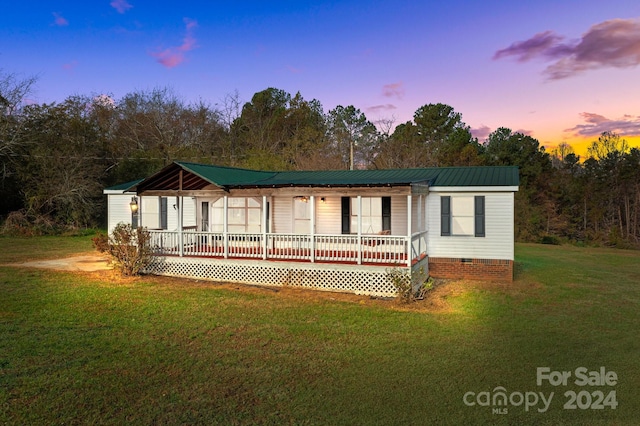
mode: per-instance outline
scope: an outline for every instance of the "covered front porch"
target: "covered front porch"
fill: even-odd
[[[406,182],[404,175],[401,182],[392,184],[354,178],[351,173],[328,182],[323,174],[300,172],[285,177],[242,170],[177,163],[136,185],[136,196],[141,199],[159,199],[149,204],[167,205],[167,210],[174,212],[177,220],[174,229],[149,229],[155,259],[149,271],[154,273],[270,285],[292,285],[379,295],[392,295],[395,291],[388,277],[389,268],[400,268],[408,276],[421,268],[427,274],[427,237],[426,202],[429,186],[421,182]],[[163,197],[172,201],[162,202]],[[145,226],[144,218],[139,224]]]

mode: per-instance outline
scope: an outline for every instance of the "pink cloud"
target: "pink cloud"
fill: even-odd
[[[549,79],[554,80],[570,77],[585,71],[603,68],[631,68],[640,64],[640,19],[612,19],[592,26],[580,39],[572,41],[564,41],[564,37],[556,34],[552,31],[546,31],[535,35],[528,40],[516,42],[504,49],[498,50],[492,58],[496,60],[508,57],[513,57],[519,62],[525,62],[535,58],[555,61],[546,68],[544,73]]]
[[[405,92],[402,81],[397,83],[393,83],[384,85],[382,91],[383,96],[388,97],[394,97],[401,100],[404,96]]]
[[[54,20],[54,25],[59,26],[68,26],[69,24],[68,20],[66,19],[61,15],[59,13],[53,12]]]
[[[70,62],[62,65],[63,70],[71,72],[77,67],[78,63],[76,60],[74,60]]]
[[[471,128],[470,131],[473,137],[477,138],[479,140],[478,141],[482,142],[486,140],[491,133],[493,131],[488,126],[484,125],[481,126],[477,128]]]
[[[636,136],[640,135],[640,116],[634,116],[626,114],[622,117],[616,120],[609,119],[599,114],[584,112],[579,114],[587,124],[579,124],[570,129],[566,129],[565,132],[571,132],[577,136],[596,136],[606,132],[613,132],[622,136]]]
[[[185,58],[184,54],[196,48],[196,40],[193,34],[194,29],[197,28],[197,21],[184,18],[184,22],[186,27],[186,34],[181,45],[175,47],[171,47],[155,52],[150,53],[150,55],[156,58],[159,63],[168,68],[172,68],[184,62]]]
[[[111,6],[117,10],[120,14],[124,14],[127,10],[131,9],[133,6],[126,1],[128,0],[113,0],[110,4]]]

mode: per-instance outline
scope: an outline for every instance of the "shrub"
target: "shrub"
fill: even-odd
[[[433,280],[429,277],[427,280],[423,268],[420,268],[418,272],[412,275],[405,269],[395,267],[387,270],[387,277],[393,284],[396,290],[396,294],[399,300],[403,303],[410,303],[423,298],[426,292],[433,287]]]
[[[92,238],[92,242],[94,247],[98,252],[103,253],[109,253],[109,239],[108,235],[105,234],[100,232]]]
[[[541,244],[556,245],[560,245],[560,241],[559,240],[556,236],[550,235],[544,235],[541,240]]]
[[[116,226],[108,240],[108,251],[116,268],[120,270],[123,275],[127,276],[138,275],[150,264],[152,257],[152,250],[150,246],[150,234],[147,229],[142,227],[134,228],[129,224],[120,223]]]

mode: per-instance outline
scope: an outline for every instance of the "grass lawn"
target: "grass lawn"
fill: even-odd
[[[111,273],[70,273],[0,266],[0,423],[15,424],[523,424],[637,424],[640,414],[640,252],[607,249],[517,244],[517,280],[512,284],[454,281],[434,289],[428,299],[406,308],[394,301],[285,289],[268,289],[154,277],[122,279]],[[90,237],[42,238],[25,239],[0,238],[0,263],[55,257],[90,250]],[[575,369],[615,371],[616,385],[584,386],[575,385]],[[572,372],[566,385],[536,384],[537,367]],[[501,386],[512,402],[502,406],[477,404],[499,391]],[[532,400],[541,393],[547,399],[554,394],[545,412],[542,400],[527,409],[518,396]],[[572,392],[579,396],[573,409],[562,409]],[[600,399],[598,391],[605,397],[615,391],[617,407],[612,409],[612,399]],[[603,409],[586,408],[599,399],[605,404]],[[492,408],[508,410],[506,414],[492,413]]]

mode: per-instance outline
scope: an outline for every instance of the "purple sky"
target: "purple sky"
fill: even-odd
[[[531,1],[485,1],[411,2],[362,0],[331,2],[279,1],[201,1],[163,2],[143,0],[35,1],[23,0],[4,3],[0,17],[0,67],[6,72],[39,77],[33,100],[37,102],[58,102],[73,94],[91,95],[108,94],[116,98],[133,91],[169,87],[186,101],[203,100],[213,105],[236,90],[244,102],[255,93],[271,86],[321,101],[326,112],[338,105],[355,105],[372,121],[394,118],[396,125],[409,120],[421,105],[440,102],[451,105],[481,140],[500,125],[530,134],[549,147],[566,140],[577,146],[596,139],[602,131],[617,131],[634,145],[640,145],[640,4],[637,0]]]

